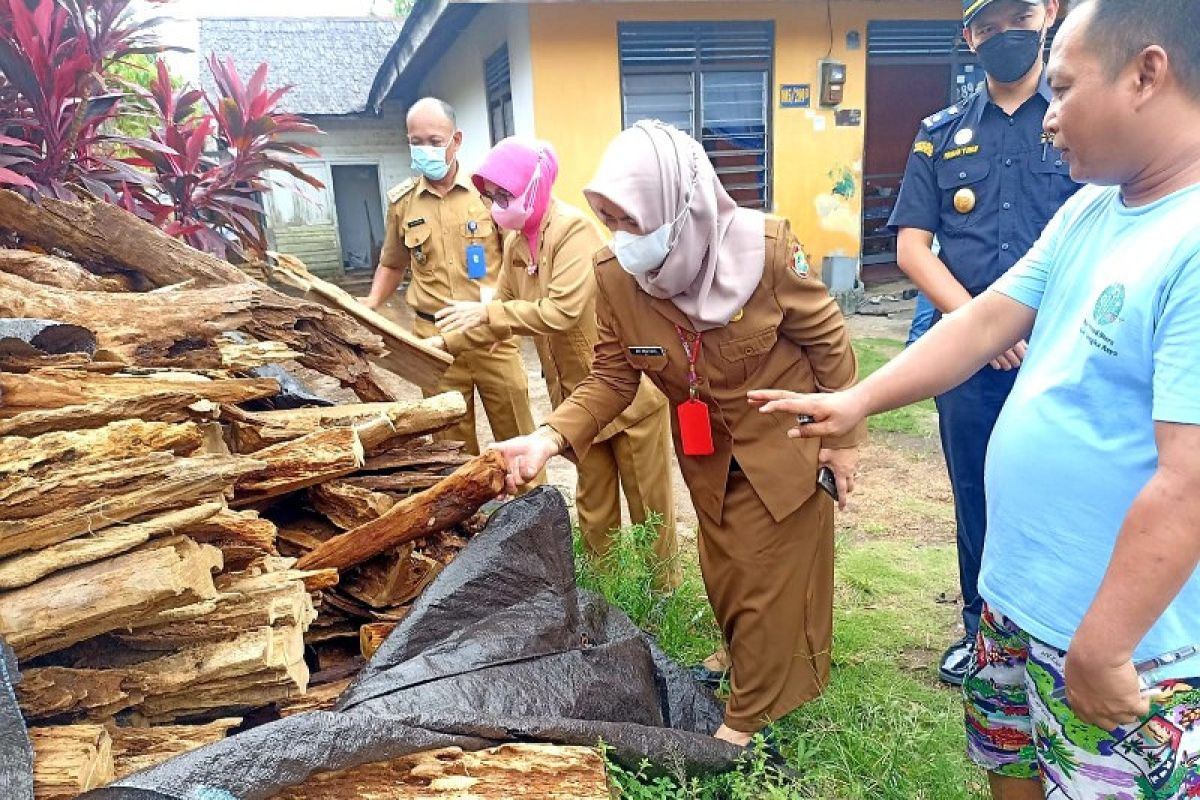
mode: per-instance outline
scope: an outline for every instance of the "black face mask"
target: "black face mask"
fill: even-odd
[[[1009,30],[992,37],[977,48],[977,54],[985,71],[994,79],[1002,83],[1013,83],[1027,75],[1041,56],[1042,46],[1042,31],[1032,30]]]

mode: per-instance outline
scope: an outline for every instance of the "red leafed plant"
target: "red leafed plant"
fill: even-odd
[[[163,194],[158,198],[144,189],[127,193],[127,206],[136,213],[142,212],[169,233],[185,238],[194,246],[225,257],[231,248],[241,256],[244,247],[261,254],[267,247],[257,217],[263,211],[255,196],[271,188],[266,174],[274,170],[286,172],[318,189],[324,185],[284,157],[288,155],[318,156],[317,150],[282,137],[320,133],[318,128],[295,115],[274,111],[290,86],[271,91],[266,88],[267,65],[260,65],[247,85],[243,85],[231,60],[223,62],[213,56],[208,59],[220,96],[214,99],[195,89],[174,89],[164,62],[157,62],[157,75],[150,85],[149,100],[160,123],[151,130],[148,141],[127,143],[136,156],[126,162],[154,171]],[[225,154],[221,159],[205,153],[205,143],[215,136]],[[202,101],[210,113],[198,111]]]
[[[121,206],[199,248],[223,257],[266,250],[257,195],[270,188],[268,173],[279,169],[319,189],[323,185],[290,162],[289,155],[317,156],[316,150],[287,138],[321,132],[300,117],[274,110],[290,87],[267,89],[267,65],[261,65],[244,85],[230,60],[208,59],[219,92],[215,98],[192,88],[175,89],[161,59],[148,91],[118,77],[112,68],[133,56],[162,52],[149,38],[157,20],[138,20],[131,10],[132,0],[0,0],[0,184],[33,194],[70,199],[81,190]],[[149,135],[140,139],[115,135],[116,121],[127,114],[152,117]]]
[[[112,156],[116,146],[115,138],[104,133],[105,125],[118,111],[122,94],[111,89],[104,75],[111,64],[130,55],[158,50],[149,39],[154,20],[137,20],[129,8],[132,0],[0,0],[0,135],[0,182],[63,198],[73,197],[72,186],[83,188],[99,196],[114,199],[118,184],[144,182],[147,178]]]

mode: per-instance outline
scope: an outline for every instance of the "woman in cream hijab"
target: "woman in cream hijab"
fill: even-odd
[[[745,746],[760,729],[818,695],[828,682],[832,628],[833,558],[833,500],[816,486],[819,465],[833,469],[843,504],[851,489],[861,428],[838,440],[791,439],[776,415],[763,415],[748,400],[747,391],[766,386],[800,393],[847,388],[856,380],[856,363],[840,311],[810,266],[787,221],[735,206],[699,143],[666,124],[642,121],[615,137],[584,196],[615,239],[596,255],[598,340],[592,372],[534,434],[494,445],[508,458],[510,491],[536,475],[554,454],[582,460],[596,435],[634,399],[641,376],[645,373],[671,402],[674,447],[699,518],[699,554],[706,587],[731,660],[731,694],[718,738]]]

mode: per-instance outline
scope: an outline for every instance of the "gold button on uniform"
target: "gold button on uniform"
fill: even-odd
[[[955,210],[962,214],[970,213],[976,207],[976,196],[973,190],[969,188],[963,188],[958,190],[954,196],[954,204]]]
[[[733,323],[740,321],[744,316],[744,308],[741,308],[731,317],[730,322]]]

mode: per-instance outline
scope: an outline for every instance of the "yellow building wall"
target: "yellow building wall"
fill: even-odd
[[[529,6],[532,55],[535,126],[538,137],[554,143],[561,160],[556,195],[568,202],[583,206],[582,192],[608,142],[621,130],[621,101],[617,25],[621,21],[774,20],[776,34],[772,99],[773,212],[788,217],[815,262],[827,255],[859,255],[861,235],[861,186],[864,137],[869,109],[865,108],[867,27],[869,20],[958,18],[962,9],[958,0],[836,0],[832,1],[833,58],[846,62],[848,72],[842,109],[862,109],[862,124],[854,127],[836,127],[833,110],[819,107],[818,60],[826,56],[830,41],[826,4],[815,0],[778,0],[763,2],[659,2],[546,3]],[[811,84],[814,96],[811,109],[779,108],[780,84]],[[849,173],[855,189],[849,198],[832,190]],[[858,31],[861,45],[855,50],[847,49],[847,32]],[[923,108],[930,105],[928,98],[914,98]]]

